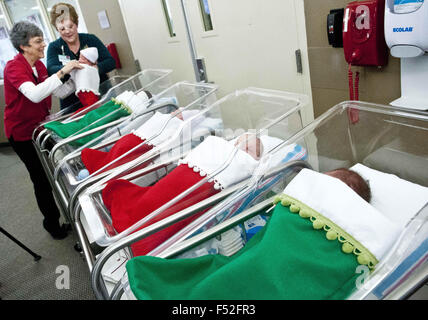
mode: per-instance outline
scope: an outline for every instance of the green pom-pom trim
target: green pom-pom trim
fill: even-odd
[[[288,199],[285,199],[281,200],[282,207],[283,206],[290,206],[291,204],[291,203]]]
[[[304,209],[301,209],[299,213],[300,217],[305,218],[309,218],[311,217],[311,213],[308,211]]]
[[[122,102],[118,100],[115,98],[111,98],[111,102],[112,101],[117,105],[122,105]]]
[[[324,225],[325,226],[324,222],[318,219],[314,221],[313,224],[313,228],[317,230],[323,229]]]
[[[326,233],[326,237],[327,239],[332,241],[337,239],[338,236],[336,232],[332,230],[331,230]]]
[[[358,264],[367,265],[372,271],[378,262],[374,255],[350,235],[334,223],[303,203],[295,199],[284,194],[274,197],[274,203],[276,206],[279,202],[283,207],[289,207],[290,212],[294,213],[298,213],[301,218],[308,219],[311,221],[315,230],[319,230],[323,229],[326,233],[326,238],[330,241],[334,241],[336,240],[342,244],[342,251],[347,254],[354,254],[357,258]]]
[[[290,211],[294,213],[298,213],[300,210],[300,208],[299,207],[295,205],[291,205],[290,207]]]
[[[368,265],[370,262],[370,257],[365,254],[360,254],[357,259],[360,264],[364,265]]]
[[[115,98],[110,99],[117,105],[120,105],[120,109],[121,108],[125,110],[130,114],[132,114],[132,112],[133,112],[131,108],[126,105],[121,101],[120,101]]]
[[[354,246],[348,242],[345,242],[342,246],[342,251],[348,254],[353,253],[354,249]]]
[[[280,202],[281,202],[282,198],[279,196],[275,196],[273,203],[275,205]]]

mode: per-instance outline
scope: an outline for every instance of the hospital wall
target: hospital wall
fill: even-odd
[[[114,72],[121,75],[131,75],[136,74],[137,70],[129,39],[127,33],[121,11],[117,0],[105,0],[101,1],[81,1],[79,2],[86,25],[89,33],[95,34],[105,45],[114,42],[116,45],[122,68],[115,71]],[[98,13],[105,10],[110,23],[110,27],[106,29],[102,29],[98,18]]]
[[[331,9],[345,8],[350,1],[342,0],[304,0],[306,27],[307,31],[308,51],[312,92],[315,117],[319,116],[331,107],[342,101],[349,100],[348,73],[348,66],[345,60],[343,48],[334,48],[328,44],[326,25],[327,16]],[[400,60],[391,56],[387,66],[380,69],[376,67],[353,67],[360,70],[360,100],[370,102],[389,105],[388,104],[401,96],[400,69]]]

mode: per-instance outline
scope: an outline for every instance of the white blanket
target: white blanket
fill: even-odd
[[[350,235],[367,249],[379,260],[387,253],[399,235],[402,229],[364,200],[342,181],[333,177],[307,169],[304,169],[288,184],[283,193],[302,202],[330,220]]]
[[[179,164],[186,164],[196,172],[199,172],[201,176],[211,175],[230,159],[231,155],[237,150],[235,155],[225,169],[218,174],[215,175],[215,179],[211,179],[210,181],[215,181],[215,189],[223,189],[228,187],[247,178],[249,178],[259,163],[247,153],[235,147],[232,141],[229,142],[221,138],[213,136],[208,136],[203,143],[202,143],[194,149],[183,159],[179,161]]]
[[[402,179],[393,174],[389,174],[372,169],[361,164],[356,164],[350,169],[360,174],[364,179],[368,181],[372,195],[371,204],[389,219],[402,227],[428,203],[428,188]]]
[[[100,79],[98,69],[94,67],[88,65],[80,64],[84,68],[78,70],[76,69],[71,72],[71,78],[75,84],[76,89],[75,94],[77,95],[80,91],[87,92],[92,92],[97,95],[100,95],[99,91]]]

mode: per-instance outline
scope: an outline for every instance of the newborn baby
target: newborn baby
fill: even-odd
[[[82,68],[73,70],[70,74],[70,79],[61,86],[54,94],[60,98],[65,98],[74,93],[79,99],[83,107],[79,108],[74,114],[75,114],[99,101],[100,93],[99,94],[100,78],[98,70],[96,66],[98,58],[98,49],[93,47],[80,50],[79,63]]]
[[[233,256],[207,255],[190,259],[164,259],[146,256],[136,257],[129,261],[126,266],[132,291],[138,299],[243,300],[259,300],[263,299],[282,300],[308,300],[345,299],[358,288],[360,273],[356,271],[361,265],[373,270],[378,262],[387,254],[401,232],[391,221],[356,194],[354,189],[363,196],[367,194],[366,183],[352,171],[345,169],[337,169],[324,174],[304,168],[287,186],[283,192],[276,198],[274,210],[266,226],[250,240],[244,248]]]
[[[261,141],[255,134],[245,133],[239,137],[235,143],[235,145],[252,156],[255,160],[260,160],[260,158],[264,151],[264,149],[263,145]]]
[[[342,181],[346,184],[353,190],[362,198],[369,203],[371,199],[371,193],[370,188],[367,182],[357,173],[351,170],[345,168],[341,168],[324,173],[330,176],[334,177]]]
[[[120,179],[111,181],[107,184],[102,193],[104,203],[111,214],[114,227],[118,232],[122,232],[182,193],[212,174],[217,173],[198,188],[166,210],[143,225],[144,227],[161,220],[185,208],[195,204],[217,193],[224,189],[250,177],[258,162],[254,157],[240,148],[226,168],[218,173],[218,168],[228,161],[232,152],[236,151],[235,143],[213,136],[209,136],[197,147],[190,152],[184,159],[180,160],[178,166],[152,186],[146,187],[141,187],[125,180]],[[134,256],[146,254],[198,217],[208,209],[192,216],[154,234],[132,245]],[[245,135],[240,141],[251,150],[262,150],[262,142],[258,139],[249,139]]]

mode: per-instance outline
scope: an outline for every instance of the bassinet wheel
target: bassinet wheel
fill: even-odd
[[[83,250],[79,243],[76,243],[74,246],[74,250],[80,253],[84,252],[83,251]]]

